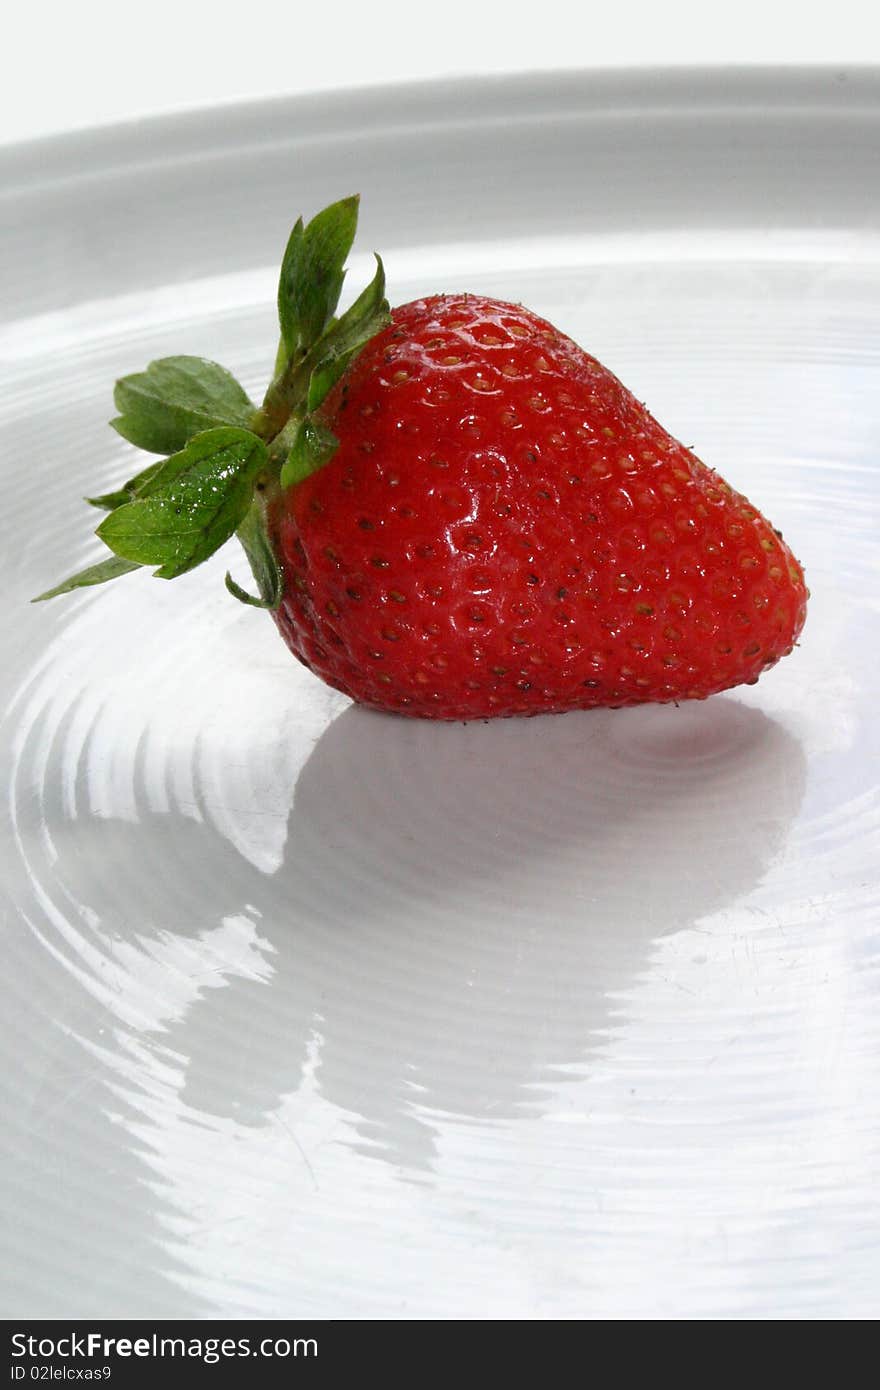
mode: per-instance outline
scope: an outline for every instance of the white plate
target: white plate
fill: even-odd
[[[880,208],[876,195],[880,84],[877,73],[788,72],[549,76],[391,90],[225,110],[52,141],[2,154],[5,253],[0,268],[5,572],[2,767],[11,827],[4,841],[3,1138],[12,1248],[2,1267],[6,1316],[849,1317],[876,1314],[880,1290],[877,719]],[[373,247],[385,252],[392,299],[464,287],[527,302],[607,361],[666,424],[768,512],[805,563],[813,595],[801,648],[753,688],[692,705],[447,727],[368,714],[321,686],[286,654],[268,619],[229,600],[220,582],[226,556],[170,586],[140,576],[34,609],[25,600],[96,552],[81,495],[125,474],[133,452],[106,427],[113,379],[171,350],[211,354],[259,390],[274,348],[273,279],[289,223],[355,188],[364,195],[355,284]]]

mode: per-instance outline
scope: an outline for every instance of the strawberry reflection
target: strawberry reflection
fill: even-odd
[[[234,886],[243,869],[226,863],[220,875],[227,901],[250,902],[261,937],[271,944],[271,980],[231,978],[227,989],[205,993],[187,1015],[180,1049],[190,1056],[183,1095],[193,1109],[264,1125],[284,1095],[297,1087],[308,1056],[314,1085],[352,1121],[345,1141],[411,1175],[431,1171],[438,1137],[446,1124],[502,1121],[543,1111],[568,1078],[582,1074],[616,1007],[614,999],[649,968],[653,942],[731,904],[755,886],[779,852],[803,794],[804,766],[800,746],[768,717],[728,699],[704,705],[454,727],[408,723],[350,708],[322,736],[297,780],[283,864],[273,877]]]
[[[9,1309],[39,1306],[47,1316],[196,1314],[215,1305],[215,1294],[192,1275],[193,1251],[211,1269],[211,1232],[254,1217],[247,1200],[227,1219],[223,1181],[236,1170],[232,1145],[247,1135],[280,1135],[294,1165],[304,1160],[285,1118],[308,1087],[326,1103],[321,1135],[306,1160],[320,1177],[323,1145],[346,1146],[409,1182],[438,1182],[439,1145],[452,1126],[496,1126],[553,1109],[572,1078],[587,1073],[663,937],[731,905],[754,889],[783,847],[804,788],[804,758],[799,744],[766,715],[725,697],[700,705],[459,726],[412,723],[348,708],[326,728],[296,779],[283,857],[274,873],[260,872],[215,828],[211,798],[157,812],[145,769],[135,762],[126,812],[94,808],[90,776],[96,756],[76,731],[33,724],[23,746],[13,793],[20,862],[8,885],[15,913],[32,927],[15,939],[11,965],[30,986],[9,992],[10,1026],[27,1036],[33,999],[52,1012],[42,1054],[28,1058],[27,1104],[9,1173],[17,1240],[32,1248],[49,1223],[77,1253],[77,1281],[43,1270],[40,1290],[19,1287]]]

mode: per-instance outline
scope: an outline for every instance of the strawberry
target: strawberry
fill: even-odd
[[[349,198],[294,228],[282,266],[279,301],[282,336],[276,376],[259,410],[223,368],[191,358],[166,359],[116,385],[117,429],[136,444],[168,455],[114,493],[90,500],[111,512],[97,532],[114,554],[42,598],[154,563],[161,578],[185,572],[237,531],[250,559],[261,596],[253,598],[226,576],[236,598],[269,608],[291,652],[326,682],[373,708],[442,719],[465,719],[704,697],[756,678],[792,648],[804,622],[807,594],[801,568],[780,535],[752,505],[664,430],[611,372],[545,321],[519,306],[469,294],[434,296],[388,311],[381,260],[374,281],[344,316],[333,319],[358,206]]]

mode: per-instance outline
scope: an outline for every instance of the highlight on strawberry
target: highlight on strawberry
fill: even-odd
[[[87,499],[108,514],[96,529],[107,557],[39,596],[44,600],[149,566],[159,578],[173,579],[203,562],[236,534],[251,564],[256,594],[225,578],[232,596],[271,613],[291,652],[321,679],[367,706],[406,715],[459,720],[702,698],[756,678],[793,648],[803,625],[808,594],[800,565],[780,535],[748,501],[665,431],[610,371],[544,320],[518,305],[466,293],[436,295],[389,310],[381,259],[371,283],[338,318],[336,311],[357,222],[358,198],[350,197],[295,225],[283,256],[278,291],[280,338],[273,379],[259,408],[226,368],[192,355],[164,358],[116,383],[114,429],[156,458],[117,490]]]

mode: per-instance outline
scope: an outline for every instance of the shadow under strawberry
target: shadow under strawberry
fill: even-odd
[[[30,1108],[17,1139],[18,1204],[34,1184],[57,1209],[55,1224],[80,1251],[81,1279],[61,1296],[42,1289],[42,1307],[60,1317],[107,1311],[135,1268],[144,1311],[197,1315],[206,1306],[184,1271],[188,1259],[167,1225],[188,1218],[164,1192],[164,1128],[172,1111],[256,1128],[280,1124],[283,1100],[301,1087],[305,1075],[341,1117],[323,1142],[349,1145],[410,1181],[434,1182],[439,1134],[454,1125],[493,1126],[543,1112],[570,1078],[584,1074],[625,1008],[619,997],[649,971],[655,943],[736,902],[754,889],[782,849],[802,798],[806,769],[801,746],[771,718],[730,698],[674,709],[655,707],[463,726],[422,723],[348,709],[325,730],[297,779],[283,864],[271,877],[258,871],[212,826],[208,803],[193,814],[150,812],[142,795],[129,821],[89,811],[86,749],[79,781],[49,806],[21,797],[17,829],[29,853],[21,902],[39,879],[46,917],[30,945],[41,1006],[53,1011],[58,1050],[23,1063],[33,1073]],[[109,1196],[99,1211],[78,1197],[76,1174],[96,1164]],[[82,1067],[72,1063],[71,1037],[82,1044]],[[307,1157],[320,1180],[320,1144]]]
[[[540,1114],[553,1091],[584,1068],[615,1018],[615,997],[649,968],[652,943],[732,904],[755,887],[781,849],[804,792],[805,766],[800,745],[767,715],[731,700],[721,699],[672,711],[654,708],[462,727],[407,723],[351,707],[322,736],[298,778],[283,867],[253,895],[261,932],[273,946],[271,981],[230,979],[226,989],[204,994],[183,1023],[188,1035],[199,1012],[213,1014],[212,1050],[193,1050],[183,1092],[190,1106],[265,1124],[271,1107],[298,1086],[305,1053],[311,1050],[316,1088],[347,1115],[365,1152],[413,1172],[432,1168],[439,1122],[502,1122],[523,1113]],[[248,1042],[255,1028],[272,1038],[255,1050]]]

